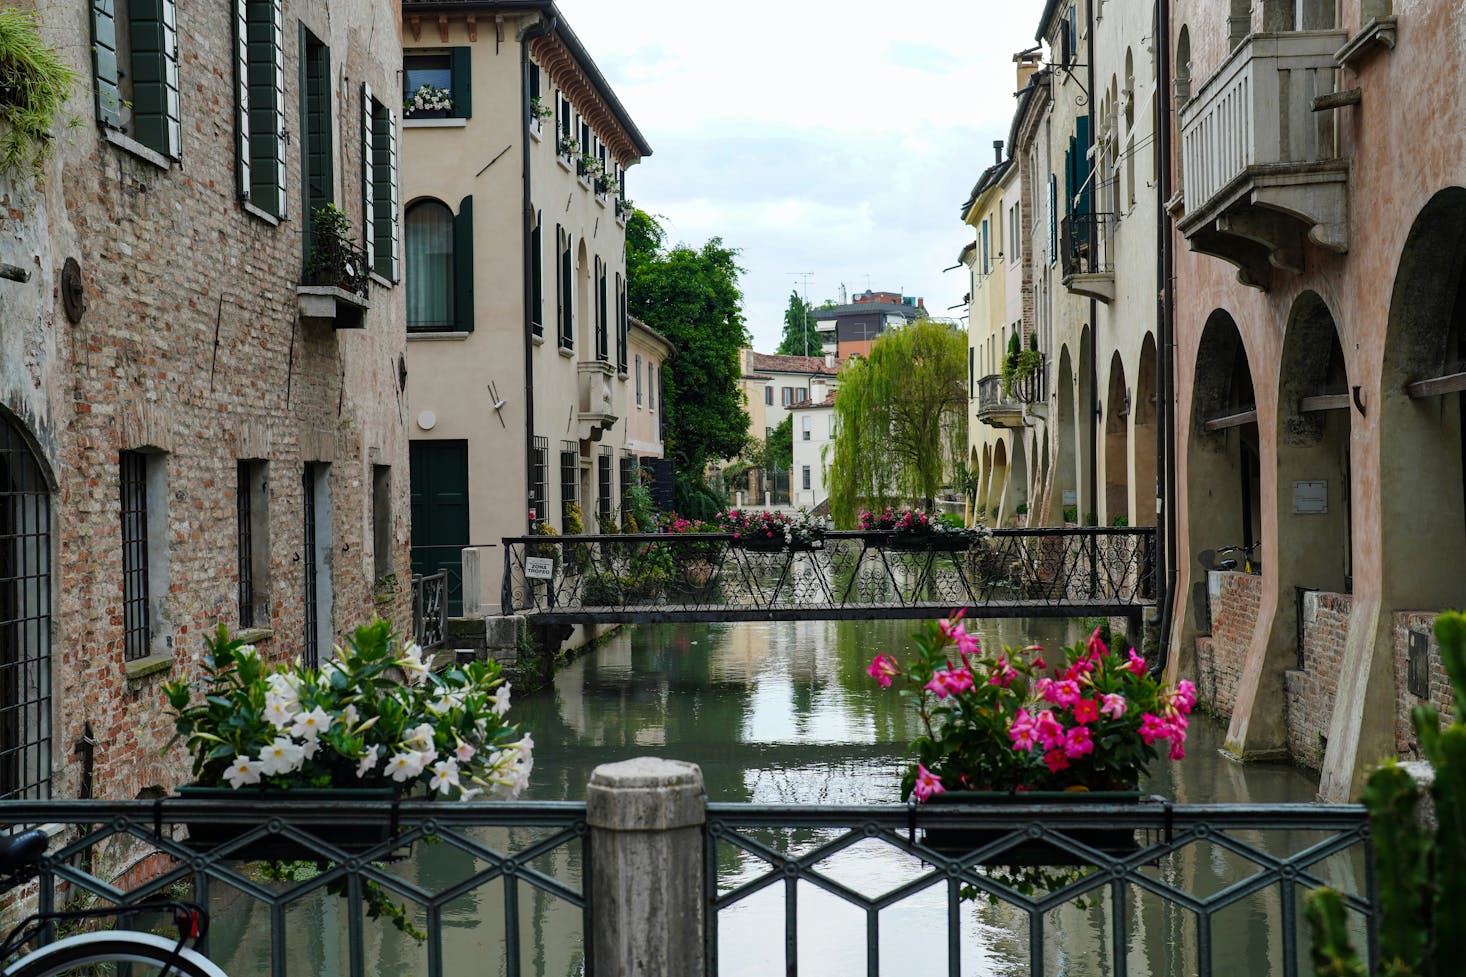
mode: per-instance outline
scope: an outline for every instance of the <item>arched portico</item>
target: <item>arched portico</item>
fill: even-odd
[[[1104,430],[1103,447],[1104,467],[1103,488],[1104,508],[1101,518],[1104,525],[1129,524],[1129,415],[1131,410],[1130,395],[1121,354],[1117,350],[1112,356],[1108,371],[1108,387],[1104,408]]]
[[[1134,524],[1138,526],[1156,526],[1158,517],[1156,506],[1157,490],[1157,371],[1156,344],[1152,334],[1147,332],[1142,343],[1138,371],[1134,381],[1135,394],[1131,408],[1132,434]]]

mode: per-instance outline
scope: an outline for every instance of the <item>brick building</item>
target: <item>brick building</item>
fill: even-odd
[[[164,681],[191,674],[204,632],[220,623],[250,628],[261,651],[273,659],[329,656],[334,636],[380,610],[405,623],[409,609],[404,334],[399,252],[396,148],[401,50],[393,5],[381,0],[204,3],[193,0],[115,6],[68,0],[36,6],[39,34],[79,75],[64,113],[82,124],[58,126],[40,184],[28,172],[0,174],[0,260],[20,270],[0,285],[0,749],[0,797],[129,797],[174,785],[188,775],[182,750],[161,753],[172,732],[160,691]],[[351,225],[346,234],[313,232],[311,215],[333,202]]]

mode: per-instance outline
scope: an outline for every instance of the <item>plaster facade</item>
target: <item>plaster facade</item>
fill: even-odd
[[[791,504],[797,508],[815,509],[829,499],[826,479],[835,432],[834,392],[830,392],[821,402],[793,408],[790,412],[793,417],[793,462],[791,472]]]
[[[333,70],[311,88],[318,156],[307,166],[304,137],[283,146],[284,206],[271,215],[241,198],[234,10],[229,6],[176,0],[178,123],[167,152],[153,151],[122,129],[122,116],[100,125],[91,4],[77,2],[33,4],[43,37],[79,75],[63,114],[83,122],[56,128],[40,185],[26,173],[0,175],[0,260],[26,271],[28,281],[0,280],[0,417],[5,435],[1,544],[8,638],[0,652],[0,796],[129,798],[170,789],[189,776],[184,750],[161,751],[173,733],[160,688],[167,680],[196,677],[203,632],[243,623],[242,564],[250,563],[254,641],[272,662],[331,653],[332,637],[369,619],[373,611],[409,622],[407,438],[402,419],[403,298],[388,263],[366,289],[369,308],[319,295],[332,312],[354,310],[362,328],[344,330],[302,310],[305,174],[315,176],[314,198],[335,201],[361,236],[369,197],[363,185],[364,89],[394,92],[401,59],[395,12],[381,0],[302,1],[280,15],[279,50],[284,130],[304,133],[300,62],[304,45],[327,52]],[[242,561],[240,461],[254,466],[249,489],[255,544]],[[393,200],[372,213],[385,233],[399,220]],[[123,579],[132,568],[150,585],[141,605]],[[125,490],[123,470],[135,461],[147,476]],[[79,269],[75,306],[67,265]],[[375,584],[399,581],[374,603]]]

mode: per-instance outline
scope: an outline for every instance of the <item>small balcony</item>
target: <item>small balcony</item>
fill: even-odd
[[[1002,376],[994,374],[981,378],[978,383],[976,417],[980,422],[996,428],[1020,428],[1024,426],[1024,414],[1023,403],[1016,395],[1011,397],[1004,393]]]
[[[324,322],[338,329],[357,329],[365,327],[365,313],[370,307],[367,299],[370,268],[366,252],[343,235],[320,233],[318,228],[309,245],[310,249],[302,282],[297,288],[299,317],[304,320]]]
[[[1180,112],[1184,211],[1176,225],[1194,250],[1219,257],[1237,266],[1241,283],[1266,291],[1273,269],[1301,272],[1305,241],[1337,254],[1347,252],[1347,161],[1341,158],[1334,114],[1315,110],[1314,98],[1333,92],[1337,52],[1348,38],[1344,30],[1250,34]]]
[[[616,368],[607,361],[592,360],[578,362],[577,436],[581,440],[600,441],[604,433],[611,430],[618,418],[614,411],[612,380],[616,373]]]
[[[1113,302],[1115,295],[1115,283],[1113,266],[1111,260],[1111,238],[1114,228],[1113,214],[1104,213],[1070,214],[1062,220],[1060,225],[1062,282],[1071,293],[1096,299],[1107,304]]]

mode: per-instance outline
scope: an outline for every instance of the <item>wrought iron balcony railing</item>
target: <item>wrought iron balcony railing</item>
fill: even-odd
[[[885,532],[832,532],[815,544],[768,548],[724,534],[617,535],[506,538],[502,602],[504,613],[526,612],[561,621],[750,620],[937,616],[959,606],[984,616],[1069,616],[1108,613],[1133,616],[1155,599],[1155,528],[1092,527],[1079,529],[998,530],[969,544],[938,537],[916,538]]]
[[[316,233],[312,236],[310,256],[306,264],[305,285],[336,287],[363,297],[367,295],[371,268],[365,250],[342,235]]]
[[[442,570],[433,574],[413,574],[412,579],[412,611],[414,638],[423,649],[437,648],[445,640],[448,593],[448,571]]]

